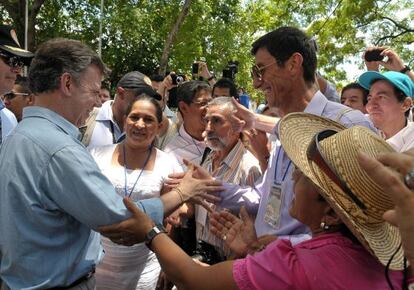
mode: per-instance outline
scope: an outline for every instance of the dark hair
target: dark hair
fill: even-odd
[[[214,95],[214,92],[215,88],[228,88],[230,92],[230,97],[236,97],[238,96],[237,89],[235,85],[231,79],[225,78],[221,78],[215,83],[212,90],[212,94]]]
[[[299,29],[292,27],[281,27],[261,37],[252,44],[251,54],[255,55],[260,48],[266,48],[270,54],[274,57],[278,65],[283,66],[286,61],[296,52],[301,54],[303,58],[302,68],[303,66],[303,77],[307,83],[312,84],[315,82],[315,74],[317,66],[316,47],[313,39],[309,38],[304,32]]]
[[[164,78],[163,76],[158,74],[153,74],[155,75],[151,75],[150,79],[152,80],[150,81],[161,82],[165,79]]]
[[[404,101],[407,97],[407,95],[401,90],[389,81],[385,80],[386,81],[393,87],[394,93],[399,103],[403,103]],[[383,80],[385,79],[376,79],[372,81],[370,85],[372,86],[375,83],[379,81]],[[410,108],[405,111],[405,117],[408,117],[409,115]]]
[[[188,81],[183,83],[178,86],[177,91],[177,104],[181,101],[186,103],[187,105],[191,104],[194,99],[198,94],[200,91],[204,91],[211,92],[211,87],[206,83],[202,81],[194,80],[190,81]]]
[[[89,47],[79,41],[61,38],[56,38],[43,43],[36,52],[31,64],[28,77],[31,91],[34,93],[41,93],[56,90],[59,86],[60,78],[63,73],[70,73],[76,83],[79,84],[82,74],[91,65],[96,65],[103,75],[104,74],[108,73],[108,69],[96,52],[95,52]]]
[[[161,123],[162,121],[162,113],[163,115],[162,109],[158,101],[151,97],[145,94],[142,94],[137,97],[131,102],[129,104],[126,111],[125,115],[128,116],[130,113],[134,104],[139,101],[147,101],[151,103],[155,107],[156,111],[156,116],[158,123]]]
[[[352,89],[356,89],[360,90],[363,94],[363,103],[364,107],[366,105],[368,101],[367,99],[369,92],[369,91],[362,87],[362,86],[355,82],[351,83],[350,83],[344,87],[343,88],[341,92],[341,98],[343,94],[346,90]]]
[[[31,91],[29,87],[29,82],[28,78],[23,76],[17,75],[16,82],[15,80],[15,85],[19,85],[21,88],[21,93],[26,93],[31,94]]]

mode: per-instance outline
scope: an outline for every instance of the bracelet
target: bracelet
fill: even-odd
[[[212,76],[207,79],[207,81],[210,81],[216,78],[214,74]]]
[[[185,202],[184,197],[184,195],[182,191],[179,187],[177,187],[172,190],[175,191],[179,194],[182,204],[183,203]]]
[[[403,69],[398,72],[405,74],[407,71],[411,71],[410,67],[407,65],[405,65]]]

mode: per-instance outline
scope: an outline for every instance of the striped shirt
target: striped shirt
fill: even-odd
[[[233,148],[220,164],[220,166],[213,171],[213,160],[216,153],[215,151],[210,152],[202,166],[215,178],[224,182],[237,184],[241,186],[247,185],[253,187],[255,183],[262,175],[258,160],[249,152],[240,140],[239,140]],[[209,219],[207,215],[207,212],[203,207],[196,205],[196,234],[198,240],[202,240],[216,247],[220,254],[224,255],[224,242],[209,232]],[[215,208],[215,210],[220,210],[220,208]]]

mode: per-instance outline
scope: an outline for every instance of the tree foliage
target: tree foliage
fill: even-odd
[[[211,70],[219,76],[229,60],[236,60],[240,62],[237,83],[253,92],[249,73],[252,60],[250,53],[251,43],[259,36],[282,25],[293,25],[304,29],[317,40],[319,48],[318,54],[319,70],[330,80],[341,83],[347,80],[347,73],[343,68],[343,64],[356,61],[362,67],[361,54],[365,47],[371,45],[384,45],[394,47],[407,63],[413,60],[412,49],[414,25],[413,0],[305,0],[299,1],[277,0],[192,0],[189,10],[177,32],[168,54],[167,69],[190,74],[192,61],[205,58]],[[102,57],[112,70],[111,80],[115,82],[125,73],[132,70],[140,70],[148,75],[157,72],[165,43],[183,7],[185,0],[105,0],[103,19]],[[68,37],[81,40],[97,50],[100,7],[100,0],[29,0],[31,25],[36,29],[29,47],[35,49],[39,43],[54,37]],[[0,0],[0,17],[3,23],[7,22],[15,25],[21,40],[23,35],[24,0]]]

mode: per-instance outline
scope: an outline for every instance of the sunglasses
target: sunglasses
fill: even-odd
[[[357,206],[363,210],[367,208],[360,199],[353,193],[342,179],[337,175],[335,171],[330,165],[321,150],[320,143],[321,141],[338,133],[336,130],[324,130],[318,133],[310,144],[307,151],[307,158],[315,162],[318,167],[338,186],[354,201]]]
[[[20,57],[8,55],[6,54],[0,53],[0,57],[6,64],[12,68],[20,68],[20,69],[24,67],[24,63]]]
[[[29,93],[20,93],[14,92],[11,92],[4,94],[4,98],[10,100],[11,100],[18,96],[29,96]]]
[[[255,78],[259,80],[262,80],[263,74],[265,69],[276,63],[276,61],[273,62],[264,66],[260,67],[256,64],[252,66],[251,70],[251,74],[252,78]]]

